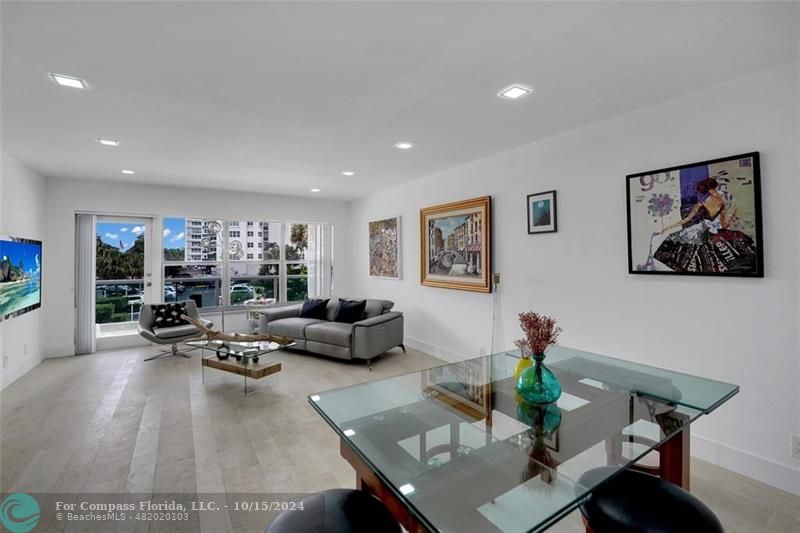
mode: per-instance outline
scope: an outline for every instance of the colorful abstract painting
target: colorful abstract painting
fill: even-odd
[[[738,276],[763,277],[763,252],[761,225],[759,154],[755,152],[746,154],[642,173],[627,176],[629,263],[629,273]]]
[[[401,279],[401,266],[400,227],[401,223],[400,216],[369,222],[369,275],[373,277],[396,279]]]

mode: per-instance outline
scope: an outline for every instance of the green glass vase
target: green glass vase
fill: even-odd
[[[561,396],[562,390],[561,386],[555,374],[548,369],[543,363],[545,355],[533,355],[534,364],[522,371],[516,385],[516,390],[527,402],[538,405],[543,404],[548,404],[554,402]]]

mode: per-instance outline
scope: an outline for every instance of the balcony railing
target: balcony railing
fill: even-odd
[[[119,280],[97,280],[96,285],[95,299],[96,298],[95,313],[97,325],[116,322],[130,322],[138,320],[141,304],[144,285],[144,279],[121,279]]]

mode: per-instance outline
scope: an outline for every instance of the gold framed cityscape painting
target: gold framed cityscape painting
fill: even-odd
[[[491,262],[491,196],[477,198],[420,209],[420,231],[421,285],[479,292],[491,292],[490,274]]]
[[[398,216],[369,222],[369,277],[401,280],[401,218]]]
[[[752,152],[733,156],[629,175],[627,181],[628,247],[628,268],[630,274],[657,274],[764,277],[761,214],[759,152]]]

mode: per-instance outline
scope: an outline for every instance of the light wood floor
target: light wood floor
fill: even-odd
[[[396,350],[377,362],[372,373],[362,364],[349,364],[289,353],[278,353],[273,356],[284,363],[282,372],[257,383],[262,390],[244,397],[240,376],[214,372],[214,380],[202,385],[197,351],[191,359],[171,358],[143,363],[142,359],[155,352],[148,347],[47,360],[2,392],[0,411],[0,481],[2,492],[59,493],[310,493],[334,487],[354,487],[354,472],[339,455],[338,438],[307,403],[306,396],[314,392],[439,365],[439,359],[410,349],[406,355]],[[800,499],[702,461],[693,461],[692,490],[715,511],[729,532],[800,532]],[[243,518],[241,513],[220,519],[217,512],[214,519],[185,525],[185,531],[264,531],[264,517]],[[553,531],[583,531],[576,512],[555,526]],[[149,531],[179,530],[173,525],[149,526]],[[84,524],[73,531],[89,531]],[[50,523],[48,530],[62,530]],[[139,524],[135,531],[148,531]],[[117,531],[135,530],[117,526]]]

